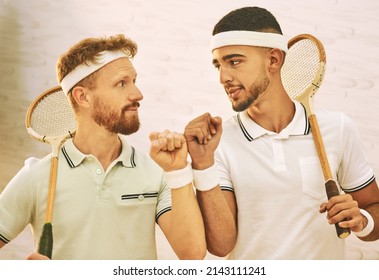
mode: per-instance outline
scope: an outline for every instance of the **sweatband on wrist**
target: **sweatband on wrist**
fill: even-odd
[[[185,168],[164,173],[167,185],[170,189],[177,189],[185,186],[191,183],[192,183],[193,179],[192,167],[188,162]]]
[[[370,234],[374,228],[374,221],[370,213],[369,213],[365,210],[364,209],[360,209],[361,214],[367,218],[368,222],[365,228],[358,232],[354,232],[357,237],[364,237]]]
[[[207,191],[219,185],[219,177],[218,170],[216,164],[214,164],[214,165],[206,169],[202,170],[193,170],[194,181],[194,185],[197,190],[202,191]]]
[[[104,51],[97,54],[96,59],[96,64],[88,61],[79,65],[64,77],[60,83],[60,85],[66,96],[70,90],[80,81],[101,68],[107,64],[117,59],[125,57],[127,58],[131,57],[124,51],[120,50],[114,51]]]
[[[277,48],[285,52],[289,51],[288,50],[288,41],[284,35],[275,33],[260,32],[252,31],[228,31],[224,32],[221,32],[214,35],[211,40],[211,51],[217,48],[225,46],[236,45],[243,45],[260,47]]]

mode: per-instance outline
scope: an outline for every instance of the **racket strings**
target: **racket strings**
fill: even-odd
[[[47,95],[38,102],[32,111],[30,117],[31,117],[30,126],[36,133],[43,137],[55,137],[59,136],[64,135],[75,130],[76,126],[75,118],[71,107],[65,95],[62,91],[58,91]]]
[[[306,39],[302,39],[290,47],[284,64],[282,68],[282,78],[284,86],[288,93],[291,98],[295,98],[299,96],[304,93],[308,86],[312,84],[317,74],[319,68],[320,60],[319,51],[317,46],[312,40]]]

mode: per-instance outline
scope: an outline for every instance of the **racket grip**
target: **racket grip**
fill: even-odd
[[[335,181],[333,180],[328,180],[325,184],[326,191],[328,199],[329,199],[335,196],[340,195],[339,190]],[[340,227],[337,223],[335,225],[337,234],[339,238],[343,239],[349,236],[351,231],[350,232],[350,228],[344,228]]]
[[[43,227],[42,235],[41,235],[39,243],[38,252],[38,253],[46,256],[51,259],[52,259],[53,240],[52,225],[51,223],[45,223]]]

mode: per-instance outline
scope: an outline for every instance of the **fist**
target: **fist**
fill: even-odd
[[[151,142],[150,152],[150,156],[163,170],[167,172],[177,170],[186,167],[187,163],[187,157],[188,153],[186,140],[183,134],[166,130],[162,132],[154,132],[150,133],[149,137]]]

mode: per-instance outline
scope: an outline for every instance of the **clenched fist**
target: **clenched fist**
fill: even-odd
[[[168,172],[184,168],[187,164],[187,158],[188,152],[186,140],[183,134],[166,130],[162,132],[154,132],[150,133],[149,137],[151,142],[150,152],[150,156],[164,171]]]

